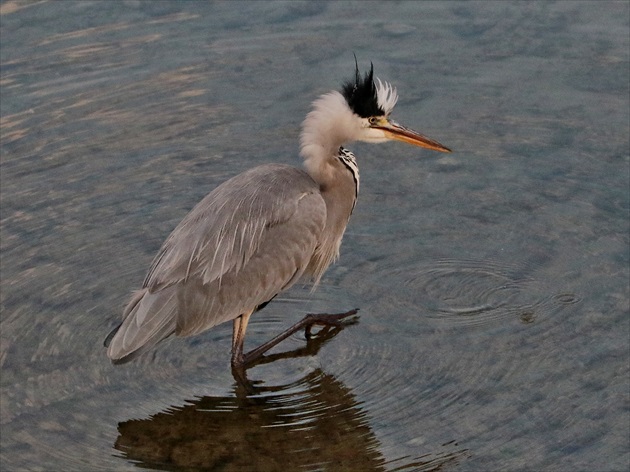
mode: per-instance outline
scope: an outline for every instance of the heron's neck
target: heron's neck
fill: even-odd
[[[304,121],[301,136],[301,152],[307,172],[321,187],[327,187],[337,180],[338,162],[339,148],[345,143],[356,140],[354,134],[360,126],[357,122],[357,118],[350,110],[343,96],[337,92],[331,92],[320,97],[313,104],[313,108]]]
[[[325,229],[320,236],[315,253],[307,270],[317,282],[329,265],[338,258],[341,241],[349,219],[356,204],[359,187],[359,173],[354,154],[340,146],[332,160],[323,166],[317,166],[315,172],[308,172],[319,184],[320,194],[326,204],[326,220]],[[322,172],[322,168],[326,168],[328,171]]]

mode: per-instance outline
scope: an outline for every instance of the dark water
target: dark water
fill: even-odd
[[[625,2],[307,2],[5,2],[0,3],[2,140],[1,145],[1,460],[2,470],[255,470],[626,471],[630,465],[629,240],[629,4]],[[342,246],[341,260],[327,272],[317,293],[297,286],[253,318],[247,335],[250,347],[264,341],[308,312],[337,312],[360,306],[360,323],[309,345],[298,334],[273,351],[278,359],[247,371],[252,388],[236,385],[229,371],[230,327],[228,323],[195,338],[170,340],[132,364],[114,367],[107,361],[101,341],[117,321],[130,291],[140,286],[151,259],[168,233],[199,199],[226,178],[262,162],[298,163],[298,128],[313,99],[352,77],[355,52],[363,68],[373,60],[376,74],[396,85],[401,96],[393,117],[456,150],[442,156],[399,144],[349,146],[358,154],[362,180],[360,198]]]

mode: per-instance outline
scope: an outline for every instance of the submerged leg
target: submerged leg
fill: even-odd
[[[329,327],[340,327],[344,325],[344,319],[357,313],[359,309],[355,309],[344,313],[336,314],[308,314],[303,319],[272,339],[243,355],[242,349],[243,347],[241,339],[240,348],[240,357],[235,357],[234,352],[234,339],[233,342],[232,367],[243,367],[259,357],[282,341],[303,328],[308,339],[311,335],[311,330],[314,325]],[[236,331],[236,319],[235,321],[235,333]]]

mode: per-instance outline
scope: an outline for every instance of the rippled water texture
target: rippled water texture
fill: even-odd
[[[1,350],[0,457],[2,470],[101,470],[552,471],[627,471],[630,465],[629,298],[629,4],[625,2],[130,2],[5,1],[0,4],[1,126]],[[328,271],[317,291],[295,286],[251,319],[246,346],[262,343],[307,314],[360,308],[359,323],[306,340],[301,333],[290,337],[247,373],[247,382],[236,383],[229,369],[231,327],[228,323],[191,339],[170,339],[129,365],[112,366],[101,344],[116,322],[131,291],[138,288],[160,243],[195,203],[225,178],[265,161],[298,164],[298,128],[313,99],[352,77],[355,52],[362,69],[372,61],[378,76],[395,84],[401,96],[393,118],[455,149],[449,156],[397,144],[353,145],[361,170],[361,194],[343,243],[340,261]]]

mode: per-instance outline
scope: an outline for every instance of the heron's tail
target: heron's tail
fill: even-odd
[[[136,292],[124,311],[123,322],[108,335],[104,343],[107,348],[107,354],[114,364],[122,364],[132,360],[161,341],[175,332],[177,307],[176,287],[172,286],[151,294],[147,289]]]

